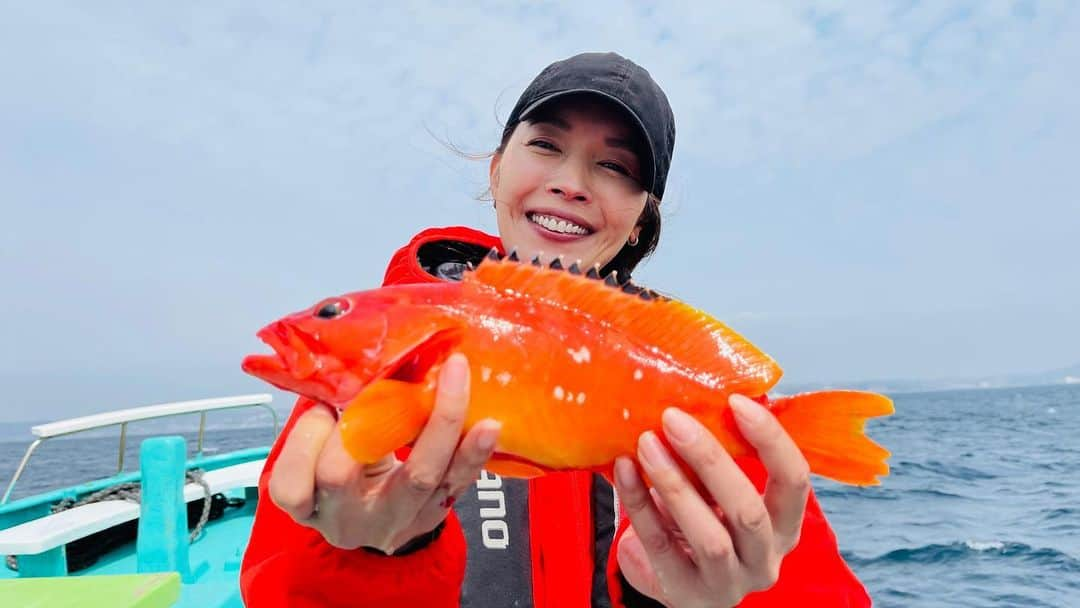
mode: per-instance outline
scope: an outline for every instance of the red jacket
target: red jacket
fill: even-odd
[[[317,531],[299,525],[272,503],[267,494],[268,475],[297,417],[313,405],[309,400],[300,399],[271,451],[260,482],[256,517],[241,569],[241,590],[246,605],[253,608],[354,606],[393,607],[421,606],[435,608],[458,606],[466,562],[466,541],[456,514],[452,511],[442,532],[430,545],[405,556],[388,557],[361,550],[340,550],[326,543]],[[605,564],[594,564],[595,542],[592,512],[592,472],[566,472],[528,480],[528,532],[532,579],[532,605],[538,608],[586,608],[596,599],[593,577],[598,568],[604,568],[612,607],[659,605],[623,597],[624,586],[614,557]],[[800,542],[782,563],[779,581],[769,590],[746,596],[740,607],[784,606],[870,606],[870,597],[839,555],[836,540],[812,492],[807,504]],[[422,246],[440,241],[452,241],[489,248],[502,246],[497,238],[468,228],[426,229],[395,254],[387,269],[384,284],[438,281],[419,264]],[[738,462],[761,492],[767,477],[761,464],[752,458]],[[629,526],[623,512],[609,555],[614,556],[619,535]]]

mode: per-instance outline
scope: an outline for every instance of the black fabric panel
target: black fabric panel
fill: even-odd
[[[613,488],[601,475],[595,474],[592,476],[591,497],[592,515],[594,530],[594,566],[591,603],[593,608],[611,608],[612,604],[607,586],[606,570],[609,559],[615,559],[609,554],[616,529]]]
[[[462,585],[461,604],[462,608],[532,608],[533,604],[527,480],[506,478],[484,471],[478,481],[456,502],[454,509],[461,523],[467,543],[467,556],[465,578]]]
[[[664,608],[664,605],[658,602],[647,595],[643,595],[642,592],[637,591],[632,584],[626,582],[626,578],[622,576],[622,572],[619,572],[619,582],[622,586],[622,605],[628,608]]]
[[[629,584],[620,572],[618,575],[623,593],[623,603],[626,608],[665,608],[663,604],[656,600],[642,594],[635,588]]]

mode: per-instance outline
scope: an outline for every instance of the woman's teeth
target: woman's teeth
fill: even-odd
[[[533,222],[551,231],[566,234],[585,235],[589,234],[589,230],[581,226],[565,220],[551,216],[539,214],[530,214],[529,219]]]

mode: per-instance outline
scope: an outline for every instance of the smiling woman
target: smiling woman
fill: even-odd
[[[491,162],[490,178],[500,233],[504,246],[529,256],[540,255],[549,262],[556,255],[579,260],[582,266],[604,265],[625,247],[633,247],[639,244],[641,230],[640,220],[650,197],[641,182],[641,139],[620,113],[613,112],[610,103],[580,92],[551,102],[523,118],[524,122],[499,147]]]
[[[771,412],[747,397],[733,394],[728,401],[738,430],[757,457],[733,460],[715,434],[677,407],[664,408],[661,426],[630,438],[637,452],[616,457],[612,470],[617,496],[605,478],[587,469],[543,475],[489,459],[514,438],[497,420],[470,418],[470,385],[481,398],[485,386],[512,380],[480,358],[472,369],[462,354],[441,352],[434,360],[397,362],[387,373],[395,380],[416,370],[432,371],[438,381],[430,417],[415,421],[389,415],[365,436],[389,435],[400,425],[423,426],[411,448],[388,454],[382,439],[345,449],[337,406],[354,388],[336,393],[307,373],[315,399],[302,398],[269,456],[251,540],[242,565],[241,586],[248,606],[429,606],[575,608],[591,606],[868,606],[870,599],[840,557],[836,541],[809,488],[807,461]],[[456,282],[492,248],[600,279],[631,294],[641,290],[630,282],[633,269],[657,246],[660,230],[659,208],[674,147],[674,117],[663,91],[644,68],[614,53],[588,53],[551,64],[530,83],[512,110],[488,171],[499,236],[460,227],[424,230],[393,256],[383,284]],[[307,353],[307,342],[293,331],[275,324],[259,335],[277,350],[288,343]],[[321,340],[333,340],[322,322],[345,309],[333,299],[306,313],[302,323],[318,323]],[[319,368],[318,356],[291,363],[276,355],[252,359],[270,375],[286,367]],[[370,328],[375,340],[342,340],[341,352],[359,352],[390,340],[384,325]],[[605,355],[597,350],[567,350],[575,362]],[[634,402],[614,408],[616,424],[628,420]],[[408,405],[400,394],[384,402],[388,412]],[[427,333],[432,326],[414,321],[396,325]],[[590,387],[575,388],[572,402],[581,406]],[[402,307],[365,302],[388,316]],[[505,475],[482,470],[490,460]],[[654,382],[636,373],[630,383]],[[559,383],[555,397],[570,397]],[[363,451],[362,465],[349,454]]]

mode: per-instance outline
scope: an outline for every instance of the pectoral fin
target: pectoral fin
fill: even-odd
[[[425,403],[425,387],[423,383],[408,382],[397,380],[378,380],[367,387],[345,407],[339,423],[343,444],[352,457],[362,464],[372,463],[399,448],[415,440],[431,414],[431,403]]]

